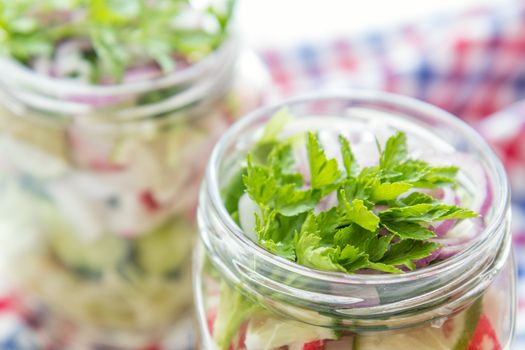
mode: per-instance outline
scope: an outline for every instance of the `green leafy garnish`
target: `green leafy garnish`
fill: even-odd
[[[340,222],[345,222],[354,223],[369,231],[374,231],[378,228],[380,220],[373,212],[365,206],[363,200],[359,199],[355,199],[350,203],[347,199],[345,195],[344,190],[341,190],[340,202],[341,200],[344,205],[344,209],[340,212],[344,215],[340,218]]]
[[[473,211],[453,205],[445,205],[426,193],[422,189],[456,185],[457,167],[435,167],[423,161],[409,158],[407,138],[403,132],[399,132],[389,138],[384,146],[378,145],[380,156],[377,166],[359,168],[349,142],[345,137],[338,136],[343,170],[335,159],[329,159],[316,134],[310,132],[304,137],[279,138],[280,134],[291,118],[286,110],[282,110],[271,120],[241,169],[243,186],[236,182],[235,195],[225,193],[227,208],[232,215],[238,213],[231,203],[230,198],[239,198],[246,192],[261,210],[256,215],[255,231],[260,245],[275,254],[305,266],[326,271],[354,272],[364,269],[371,269],[387,273],[402,273],[405,269],[414,270],[416,262],[429,256],[441,246],[431,240],[436,237],[430,225],[436,221],[453,219],[457,220],[478,217]],[[297,157],[299,147],[306,149],[309,175],[308,183],[298,170]],[[336,196],[337,202],[327,209],[321,210],[320,203]]]
[[[308,139],[307,148],[311,180],[311,187],[314,189],[324,189],[337,183],[339,179],[340,174],[337,161],[334,159],[327,159],[325,153],[316,137],[313,133],[308,133]]]
[[[55,59],[60,47],[69,42],[78,46],[77,52],[69,53],[69,59],[79,59],[78,67],[68,72],[70,78],[88,74],[92,83],[109,77],[116,81],[120,80],[127,68],[144,65],[154,62],[165,72],[173,71],[177,63],[175,58],[190,63],[197,61],[217,48],[227,37],[235,0],[228,0],[201,8],[197,8],[188,0],[41,0],[0,0],[0,42],[3,52],[28,65],[35,59],[43,58],[49,60]],[[193,18],[193,22],[188,22],[187,18]]]

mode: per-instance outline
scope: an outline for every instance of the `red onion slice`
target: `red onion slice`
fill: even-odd
[[[493,190],[492,185],[489,178],[488,179],[488,175],[484,171],[485,186],[484,199],[479,209],[478,213],[483,217],[487,215],[493,202]]]

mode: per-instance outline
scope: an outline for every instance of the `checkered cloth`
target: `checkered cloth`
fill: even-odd
[[[424,23],[406,26],[393,31],[373,32],[359,38],[342,39],[326,43],[301,45],[287,50],[265,50],[262,55],[270,68],[276,88],[276,95],[284,96],[317,89],[344,88],[366,88],[379,89],[414,97],[438,106],[467,121],[485,137],[496,151],[505,164],[512,185],[514,245],[518,266],[518,312],[516,341],[513,349],[525,349],[525,0],[518,5],[474,10],[455,18],[437,17],[428,19]]]
[[[506,165],[513,188],[514,239],[519,278],[518,282],[519,308],[515,349],[525,349],[525,180],[525,124],[525,102],[516,102],[525,99],[525,2],[517,7],[506,7],[476,10],[454,18],[438,17],[428,19],[423,23],[383,32],[373,32],[361,37],[316,44],[307,44],[285,49],[262,51],[262,56],[269,67],[275,84],[275,93],[280,97],[321,88],[361,87],[381,89],[415,97],[440,107],[464,119],[481,132],[497,151]],[[18,350],[48,349],[37,342],[38,326],[16,311],[7,299],[0,299],[0,350]],[[159,345],[152,345],[148,350],[180,349],[180,336],[173,341],[168,340]]]

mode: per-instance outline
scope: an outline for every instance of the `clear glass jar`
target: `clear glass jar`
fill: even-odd
[[[511,253],[509,191],[503,167],[492,151],[475,131],[458,119],[439,109],[415,100],[385,93],[356,91],[347,93],[314,96],[290,100],[279,105],[259,110],[244,118],[224,134],[212,153],[199,199],[198,218],[201,242],[194,256],[194,291],[203,349],[290,349],[362,350],[435,349],[510,349],[513,337],[515,313],[515,268]],[[223,204],[221,191],[253,145],[266,121],[277,111],[284,107],[301,122],[312,116],[325,116],[389,126],[419,135],[452,154],[460,153],[468,156],[446,160],[460,165],[459,181],[476,199],[471,203],[484,217],[480,231],[454,255],[436,264],[400,275],[376,274],[347,274],[336,272],[324,272],[307,268],[271,254],[246,237],[229,215]],[[497,337],[501,347],[496,346],[492,337]]]
[[[199,182],[209,153],[215,141],[236,117],[254,108],[261,102],[268,79],[265,68],[252,53],[241,50],[237,38],[233,37],[212,54],[195,64],[161,77],[139,76],[137,80],[116,85],[90,85],[42,76],[5,57],[0,62],[0,236],[1,274],[17,292],[23,305],[43,316],[50,336],[62,339],[65,331],[76,346],[81,343],[136,348],[158,338],[191,313],[191,254],[195,231],[194,220]],[[71,343],[63,348],[73,349]]]

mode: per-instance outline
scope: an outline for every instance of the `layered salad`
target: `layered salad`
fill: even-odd
[[[2,73],[0,93],[0,259],[13,286],[46,314],[63,319],[67,326],[91,331],[89,335],[119,331],[155,337],[186,313],[191,300],[190,265],[197,191],[208,154],[217,138],[237,116],[259,103],[260,86],[254,87],[234,74],[235,56],[224,56],[224,47],[230,45],[233,1],[137,0],[126,1],[25,0],[1,2],[0,7],[0,44],[5,64],[16,64]],[[182,103],[172,102],[197,85],[210,87]],[[217,67],[227,69],[219,75],[214,73]]]
[[[249,143],[236,171],[225,183],[222,194],[224,205],[233,220],[248,238],[274,256],[313,270],[365,276],[409,274],[444,262],[462,251],[473,237],[480,233],[492,200],[491,190],[483,176],[483,169],[467,156],[459,154],[422,131],[417,132],[402,124],[399,129],[367,116],[353,120],[324,116],[296,118],[285,110],[280,110],[256,136],[256,141]],[[266,300],[256,293],[257,287],[247,287],[242,280],[237,285],[221,275],[207,259],[202,279],[204,308],[206,312],[206,336],[216,349],[267,350],[384,350],[418,349],[493,350],[500,349],[500,315],[493,307],[501,302],[491,292],[473,298],[467,306],[453,313],[442,315],[438,322],[421,322],[415,327],[378,327],[377,331],[359,332],[359,320],[347,324],[329,314],[305,308],[292,314],[286,311],[293,306]],[[473,193],[465,182],[464,171],[477,173],[478,185],[486,189],[486,193]],[[377,297],[369,306],[379,305],[381,296]],[[296,294],[300,294],[301,282],[297,281]]]

